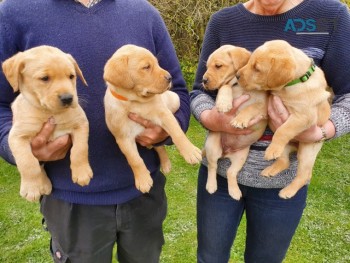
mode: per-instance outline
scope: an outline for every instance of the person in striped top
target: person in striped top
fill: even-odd
[[[219,114],[215,107],[215,94],[205,91],[202,87],[202,78],[206,68],[206,62],[210,54],[222,45],[229,44],[242,47],[252,51],[267,41],[277,39],[285,40],[294,46],[303,50],[324,71],[328,84],[335,91],[330,120],[322,127],[312,127],[297,138],[302,141],[314,142],[324,139],[330,140],[350,132],[350,75],[348,71],[350,66],[350,16],[347,6],[335,0],[251,0],[221,10],[213,14],[207,26],[197,70],[195,81],[191,95],[191,110],[195,118],[208,130],[221,131],[234,135],[249,132],[249,127],[242,131],[224,124],[229,122],[238,106],[248,98],[242,97],[233,102],[234,108],[229,114]],[[247,222],[247,237],[244,257],[246,262],[281,262],[285,256],[306,205],[307,190],[308,186],[303,187],[293,198],[285,200],[278,196],[279,191],[293,180],[296,174],[297,162],[295,154],[291,156],[291,165],[288,169],[273,177],[269,178],[260,175],[261,171],[272,163],[264,159],[264,151],[269,144],[272,134],[271,130],[267,129],[263,137],[251,147],[250,154],[238,177],[238,182],[243,195],[239,202],[229,197],[227,189],[226,171],[230,164],[228,159],[223,158],[218,161],[218,191],[211,195],[205,189],[207,178],[207,162],[205,158],[199,170],[197,204],[198,244],[198,263],[228,262],[237,229],[245,211]],[[270,112],[269,116],[277,128],[288,117],[288,113],[277,96],[269,105]],[[226,147],[230,147],[230,143],[234,144],[234,136],[228,136],[223,140]]]

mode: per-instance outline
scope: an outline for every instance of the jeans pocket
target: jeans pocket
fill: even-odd
[[[69,262],[68,257],[63,251],[60,245],[51,238],[50,243],[50,249],[52,257],[55,263],[67,263]]]

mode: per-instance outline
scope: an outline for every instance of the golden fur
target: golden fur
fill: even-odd
[[[213,52],[209,57],[207,63],[207,70],[203,77],[203,87],[209,90],[218,90],[216,101],[216,107],[219,112],[228,112],[232,107],[232,100],[244,94],[249,94],[250,99],[239,107],[236,115],[230,123],[233,127],[240,128],[246,128],[251,120],[258,116],[263,115],[265,119],[251,127],[254,131],[248,135],[239,135],[234,137],[235,147],[228,152],[224,152],[222,141],[222,137],[223,133],[210,131],[205,144],[205,151],[208,162],[208,179],[206,188],[209,193],[214,193],[217,189],[216,172],[218,159],[224,156],[230,159],[231,165],[227,172],[228,186],[228,190],[231,197],[237,200],[241,199],[241,192],[237,183],[237,175],[242,168],[246,160],[249,153],[250,145],[257,141],[262,135],[267,125],[267,94],[263,91],[246,91],[238,84],[235,76],[238,70],[248,62],[251,53],[246,49],[229,45],[224,45]]]
[[[39,161],[33,156],[30,143],[50,117],[54,117],[56,125],[52,140],[63,134],[70,134],[72,139],[71,160],[72,180],[82,186],[89,184],[93,174],[88,161],[88,134],[89,130],[88,121],[83,110],[78,103],[76,87],[76,76],[78,75],[86,85],[86,82],[76,62],[71,55],[67,54],[56,48],[48,46],[39,46],[17,54],[5,61],[2,65],[3,71],[5,75],[15,92],[21,91],[12,105],[13,117],[13,125],[9,135],[9,145],[21,176],[20,195],[30,201],[38,201],[40,196],[49,194],[52,189],[51,183]]]
[[[279,40],[274,40],[267,42],[255,50],[246,66],[238,72],[240,85],[249,90],[259,90],[270,91],[272,95],[280,96],[290,115],[286,122],[275,131],[272,141],[265,153],[265,160],[278,159],[273,164],[265,169],[261,174],[265,176],[273,176],[289,167],[289,154],[292,150],[292,146],[288,144],[292,139],[303,131],[315,124],[321,126],[330,118],[330,105],[328,101],[330,94],[326,89],[327,85],[323,71],[318,66],[306,82],[300,83],[290,86],[286,86],[289,82],[302,76],[306,73],[311,64],[311,59],[299,49],[293,47],[285,41]],[[305,143],[299,142],[298,149],[298,166],[297,175],[290,185],[281,190],[279,194],[281,198],[290,198],[311,179],[312,171],[316,157],[322,146],[322,142],[314,143]]]
[[[117,144],[126,157],[135,177],[135,187],[144,193],[149,191],[153,184],[153,181],[148,170],[138,152],[135,140],[136,136],[144,130],[143,126],[129,119],[128,114],[132,112],[160,126],[169,134],[180,153],[188,163],[193,164],[200,162],[201,158],[201,151],[190,142],[182,131],[173,114],[180,107],[180,101],[177,94],[169,90],[171,86],[171,77],[169,73],[160,67],[157,60],[152,53],[145,49],[134,45],[125,45],[116,51],[110,59],[106,63],[104,71],[104,78],[108,86],[106,92],[104,100],[107,126],[116,139]],[[166,173],[170,171],[170,162],[168,158],[164,146],[154,148],[159,155],[163,172]]]

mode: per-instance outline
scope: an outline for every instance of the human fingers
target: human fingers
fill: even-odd
[[[148,147],[165,140],[169,135],[168,134],[161,126],[155,124],[149,120],[143,118],[136,114],[130,112],[129,117],[129,118],[134,121],[145,127],[145,130],[136,137],[136,142],[143,146]]]
[[[66,155],[72,144],[71,136],[67,134],[59,137],[54,140],[49,142],[47,145],[47,152],[51,155],[50,160],[58,160],[63,159]]]
[[[239,107],[245,102],[248,100],[249,100],[250,96],[246,94],[244,94],[233,100],[232,105],[233,106],[231,111],[232,111],[236,112]]]
[[[284,105],[280,97],[276,96],[271,96],[269,99],[268,109],[268,113],[271,118],[275,120],[279,119],[283,124],[289,117],[289,113],[288,111]]]
[[[53,117],[50,117],[48,121],[44,124],[42,128],[36,136],[32,139],[31,144],[32,149],[37,149],[42,147],[47,144],[47,143],[51,136],[55,128],[55,121]]]
[[[33,154],[38,160],[43,161],[54,161],[62,159],[66,156],[67,153],[72,144],[71,138],[70,135],[64,135],[59,137],[52,141],[47,142],[46,144],[41,147],[36,149],[32,149]]]
[[[152,122],[146,119],[141,117],[137,114],[133,113],[129,113],[128,116],[130,119],[139,124],[145,127],[146,128],[150,127],[154,124]]]
[[[253,119],[249,121],[248,126],[249,127],[253,126],[263,120],[266,120],[267,118],[267,116],[265,115],[259,115],[253,118]]]

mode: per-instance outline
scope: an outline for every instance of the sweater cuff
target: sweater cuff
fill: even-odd
[[[16,163],[9,146],[8,141],[8,133],[3,139],[0,144],[0,155],[4,160],[13,165],[17,164]]]
[[[350,133],[350,117],[347,109],[341,106],[335,106],[337,107],[333,107],[332,110],[330,119],[333,123],[335,127],[335,136],[332,138],[337,138],[343,135]]]
[[[210,110],[215,107],[215,102],[212,97],[208,96],[210,95],[204,94],[202,93],[194,98],[191,102],[190,107],[191,107],[191,111],[196,120],[200,123],[201,123],[200,118],[201,113],[206,110]]]

